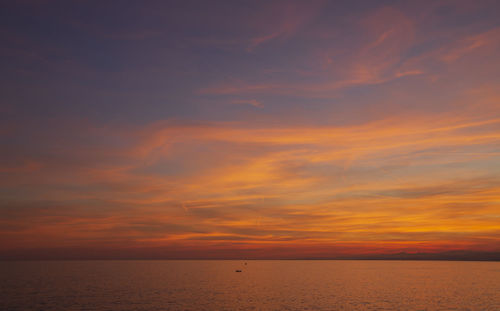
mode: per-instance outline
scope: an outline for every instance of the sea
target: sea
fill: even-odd
[[[270,260],[152,260],[108,261],[0,261],[0,310],[184,310],[500,310],[500,262],[428,261]]]

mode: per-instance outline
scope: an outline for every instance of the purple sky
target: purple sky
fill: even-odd
[[[36,258],[68,251],[81,255],[108,250],[111,257],[233,257],[284,258],[329,257],[406,252],[500,251],[500,3],[496,1],[33,1],[10,1],[0,4],[0,89],[0,257]]]

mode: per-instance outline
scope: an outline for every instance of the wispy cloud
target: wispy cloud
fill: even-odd
[[[332,243],[391,243],[400,241],[392,247],[426,250],[433,246],[468,242],[468,248],[478,248],[480,243],[498,243],[497,205],[493,204],[500,188],[500,182],[485,163],[493,163],[498,156],[498,119],[473,120],[453,119],[413,119],[389,120],[348,127],[251,128],[226,124],[157,124],[143,129],[143,134],[137,135],[138,130],[127,131],[111,130],[115,137],[104,134],[108,140],[123,137],[132,142],[127,148],[109,145],[100,147],[97,161],[103,161],[108,156],[125,159],[124,165],[107,165],[99,168],[77,164],[63,172],[54,171],[49,156],[39,171],[8,171],[10,183],[3,182],[3,186],[13,191],[32,192],[29,198],[10,197],[2,202],[2,240],[9,245],[9,240],[22,241],[28,246],[56,246],[110,244],[117,247],[125,242],[155,246],[191,241],[184,245],[230,241],[241,243],[241,247],[254,247],[287,242],[328,245]],[[70,152],[77,154],[88,147],[74,142]],[[424,248],[409,245],[426,242]],[[33,224],[28,227],[21,225],[28,220]],[[58,237],[62,230],[65,238]]]
[[[264,105],[260,102],[254,99],[249,99],[251,100],[236,100],[232,101],[232,104],[244,104],[250,105],[256,107],[262,108]]]
[[[41,255],[45,249],[59,256],[104,251],[111,257],[124,252],[142,258],[168,252],[173,257],[230,257],[235,254],[292,258],[340,256],[407,252],[496,251],[500,249],[499,203],[500,183],[500,79],[498,6],[495,2],[441,1],[431,3],[393,2],[390,7],[368,2],[361,6],[349,2],[307,1],[260,1],[217,3],[197,1],[123,5],[123,11],[108,3],[11,3],[4,8],[14,17],[7,20],[0,33],[5,42],[0,51],[6,71],[1,84],[3,97],[0,109],[0,255],[25,251]]]
[[[255,18],[256,28],[263,28],[266,30],[249,40],[248,50],[251,51],[259,46],[272,40],[281,39],[286,39],[294,35],[298,30],[319,13],[325,2],[321,0],[319,1],[316,0],[305,2],[295,1],[288,1],[271,3],[266,9]]]

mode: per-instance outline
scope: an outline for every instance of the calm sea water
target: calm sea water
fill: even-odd
[[[500,262],[388,261],[248,261],[246,266],[243,261],[61,261],[33,262],[0,262],[0,310],[500,310]]]

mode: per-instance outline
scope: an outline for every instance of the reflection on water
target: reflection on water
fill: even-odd
[[[0,310],[353,310],[500,310],[500,262],[390,261],[246,261],[220,261],[94,261],[0,262]]]

